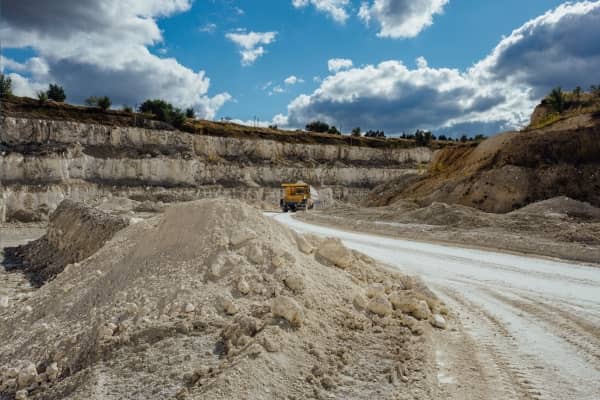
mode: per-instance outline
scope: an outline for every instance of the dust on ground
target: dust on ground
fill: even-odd
[[[115,234],[99,251],[81,261],[69,264],[47,283],[22,300],[8,293],[0,310],[0,398],[67,399],[259,398],[266,399],[344,398],[419,399],[438,398],[434,356],[431,349],[431,326],[445,327],[447,310],[418,280],[381,267],[370,258],[344,247],[339,241],[296,234],[252,208],[234,200],[217,199],[174,205],[157,217],[139,220]],[[15,235],[5,245],[14,245],[18,239]],[[68,230],[56,234],[70,235]]]
[[[299,218],[309,222],[339,227],[345,229],[392,236],[415,240],[453,243],[463,246],[481,247],[513,252],[519,252],[596,264],[600,264],[600,209],[589,204],[571,199],[563,196],[535,203],[506,214],[487,213],[470,207],[435,202],[428,206],[420,207],[416,202],[401,200],[390,206],[365,208],[349,205],[339,205],[332,209],[298,214]]]

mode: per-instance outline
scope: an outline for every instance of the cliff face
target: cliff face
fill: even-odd
[[[185,200],[222,195],[253,201],[263,201],[277,204],[280,182],[303,180],[318,188],[323,201],[339,200],[358,201],[375,186],[413,171],[416,165],[430,161],[432,154],[427,148],[400,149],[357,147],[341,145],[287,143],[279,141],[196,135],[177,131],[132,127],[110,126],[79,122],[10,117],[4,117],[0,123],[0,221],[42,219],[65,198],[86,201],[109,195],[124,196],[141,200]]]

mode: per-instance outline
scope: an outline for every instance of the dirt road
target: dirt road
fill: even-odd
[[[600,268],[507,254],[400,240],[364,234],[347,232],[304,223],[287,214],[273,215],[276,220],[300,232],[341,238],[347,246],[365,253],[405,272],[420,275],[433,290],[451,307],[458,317],[449,333],[437,337],[438,380],[447,398],[464,399],[561,399],[596,400],[600,398]]]

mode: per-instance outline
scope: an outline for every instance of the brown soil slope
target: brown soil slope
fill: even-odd
[[[414,178],[391,182],[375,189],[367,201],[367,205],[374,206],[389,205],[401,199],[412,199],[424,206],[436,201],[473,207],[489,212],[505,213],[534,202],[560,196],[565,196],[600,206],[600,116],[591,114],[584,117],[579,116],[569,121],[561,121],[560,126],[552,126],[544,129],[502,133],[478,144],[444,148],[436,153],[427,175],[420,179]]]

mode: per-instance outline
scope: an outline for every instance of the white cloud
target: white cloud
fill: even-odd
[[[348,18],[348,14],[347,10],[346,10],[350,3],[350,0],[292,0],[292,3],[295,8],[302,8],[306,7],[310,5],[314,6],[318,11],[323,12],[327,14],[336,21],[340,23],[344,23]]]
[[[69,102],[81,102],[90,95],[109,95],[115,104],[134,104],[149,98],[163,98],[181,107],[194,107],[200,116],[211,118],[230,96],[226,92],[208,98],[210,82],[203,71],[194,71],[182,65],[173,58],[162,58],[151,53],[147,47],[162,43],[163,39],[156,20],[176,13],[188,11],[191,6],[191,0],[150,0],[142,2],[131,0],[108,0],[101,2],[90,0],[63,0],[59,2],[41,2],[33,0],[8,0],[0,17],[0,38],[5,48],[32,48],[37,54],[25,63],[25,70],[16,70],[12,73],[16,94],[31,95],[36,88],[46,87],[49,82],[56,82],[65,87]]]
[[[336,58],[328,60],[328,68],[330,72],[338,72],[338,71],[350,68],[353,66],[353,61],[349,59]]]
[[[417,1],[411,0],[370,0],[362,3],[358,15],[367,26],[374,20],[379,26],[379,31],[378,36],[382,37],[397,38],[411,38],[416,36],[423,30],[433,24],[433,15],[442,13],[445,6],[449,0],[421,0]]]
[[[239,32],[237,33],[230,33],[226,34],[226,37],[237,45],[240,49],[240,53],[242,57],[242,65],[247,66],[251,65],[260,57],[265,54],[266,51],[262,45],[267,45],[273,43],[278,32]]]
[[[568,89],[578,85],[584,87],[600,83],[600,47],[597,39],[600,35],[600,1],[564,4],[525,24],[503,39],[488,56],[468,70],[430,67],[424,57],[418,58],[414,70],[395,59],[378,64],[334,72],[322,81],[320,87],[311,94],[299,96],[288,105],[287,123],[290,127],[303,126],[307,121],[318,119],[339,125],[383,129],[390,134],[422,128],[448,133],[492,134],[502,130],[513,129],[527,124],[533,108],[551,88],[560,85]]]
[[[273,87],[269,93],[269,96],[271,96],[275,94],[280,94],[285,92],[285,89],[279,85],[277,85]]]
[[[303,83],[304,83],[304,80],[295,76],[296,75],[292,75],[290,76],[284,80],[285,85],[291,86],[292,85]]]
[[[217,25],[213,23],[207,23],[199,28],[200,32],[207,33],[214,33],[217,28]]]

